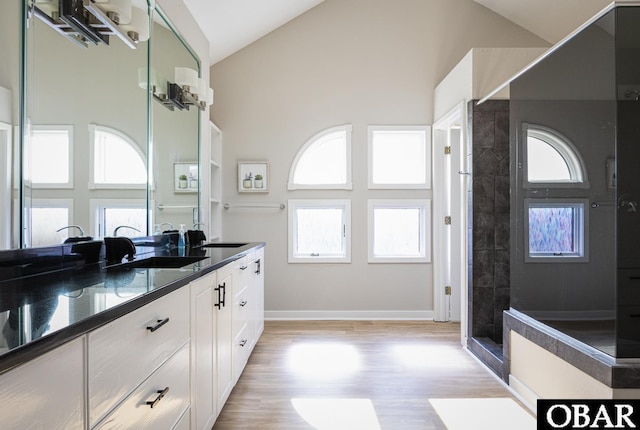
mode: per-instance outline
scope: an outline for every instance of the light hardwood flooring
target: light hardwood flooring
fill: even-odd
[[[471,429],[535,429],[535,420],[529,412],[525,411],[502,384],[461,347],[459,339],[459,324],[422,321],[266,321],[264,333],[255,348],[243,373],[214,426],[214,430],[284,429],[354,430]],[[512,411],[518,418],[506,416]],[[462,418],[470,425],[460,424]],[[515,424],[514,419],[525,419]]]

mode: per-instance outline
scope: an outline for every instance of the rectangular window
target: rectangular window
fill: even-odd
[[[525,199],[525,239],[526,251],[525,262],[570,262],[583,262],[588,261],[588,211],[585,211],[585,207],[589,202],[585,199],[564,199],[560,201],[537,199]]]
[[[350,200],[318,200],[289,200],[289,262],[320,263],[335,262],[339,263],[350,262]]]
[[[31,132],[30,142],[25,146],[29,149],[25,152],[27,176],[35,188],[73,188],[72,172],[73,136],[73,126],[34,126]]]
[[[122,226],[133,227],[139,231],[129,228],[123,228],[119,230],[118,235],[131,237],[142,236],[146,235],[147,216],[146,201],[142,199],[91,199],[90,204],[92,215],[92,231],[98,231],[97,236],[102,237],[112,236],[116,227]]]
[[[369,254],[368,262],[377,263],[396,263],[417,262],[422,263],[430,261],[430,203],[429,199],[391,200],[376,200],[368,201]]]
[[[426,189],[431,187],[431,149],[430,126],[368,126],[369,175],[369,189],[376,189],[388,188],[393,189]]]
[[[62,244],[69,236],[75,234],[74,230],[70,230],[66,229],[59,232],[57,230],[72,224],[71,215],[73,207],[73,199],[32,199],[31,212],[30,236],[32,239],[29,246],[34,247],[50,246]]]

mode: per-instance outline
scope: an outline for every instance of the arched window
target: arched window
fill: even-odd
[[[120,131],[109,127],[94,125],[90,125],[89,129],[92,146],[92,187],[97,188],[108,188],[115,185],[119,188],[141,188],[146,187],[147,179],[147,173],[144,153],[134,140]]]
[[[297,154],[292,164],[289,176],[288,190],[301,189],[352,189],[351,174],[351,125],[345,125],[326,129],[315,135],[304,144]]]
[[[587,174],[584,162],[577,148],[564,136],[555,130],[542,126],[530,124],[524,124],[525,136],[525,158],[524,162],[525,168],[525,187],[545,186],[566,187],[584,187],[588,186]]]

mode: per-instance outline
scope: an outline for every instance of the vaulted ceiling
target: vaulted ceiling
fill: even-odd
[[[324,1],[319,0],[184,0],[186,5],[204,32],[210,43],[210,64],[214,64],[255,41]],[[473,0],[490,9],[553,44],[559,41],[609,4],[611,0]]]

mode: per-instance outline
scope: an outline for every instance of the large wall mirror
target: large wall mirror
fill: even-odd
[[[133,0],[133,12],[150,24],[149,39],[143,33],[134,47],[112,34],[107,43],[83,43],[62,34],[56,26],[58,7],[67,1],[27,0],[24,61],[25,91],[22,172],[15,172],[7,193],[3,184],[2,203],[12,201],[14,210],[2,212],[2,248],[51,246],[62,243],[70,237],[87,236],[98,238],[114,235],[116,227],[126,225],[117,234],[133,237],[153,234],[156,224],[164,231],[183,223],[189,228],[198,221],[199,193],[199,110],[194,106],[183,106],[166,102],[167,82],[175,82],[175,67],[199,71],[199,60],[155,3],[144,0]],[[16,88],[16,80],[2,79],[0,86],[11,89]],[[17,123],[15,115],[7,120],[0,116],[0,134],[5,124]],[[17,45],[19,38],[2,36],[2,50],[6,39]],[[17,147],[6,156],[14,160]],[[21,13],[15,6],[15,22]],[[8,73],[0,68],[0,79]],[[2,21],[11,21],[4,12]]]

